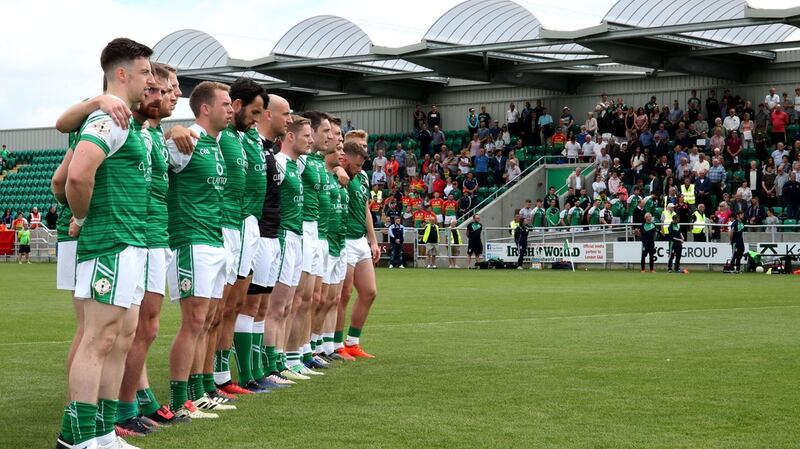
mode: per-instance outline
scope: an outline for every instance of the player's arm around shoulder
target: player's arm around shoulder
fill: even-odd
[[[186,146],[185,143],[179,145],[179,142],[173,139],[170,139],[166,141],[169,165],[171,170],[176,173],[179,173],[188,165],[192,158],[194,148],[197,143],[196,139],[192,138],[190,147],[193,151],[187,152],[184,151]]]

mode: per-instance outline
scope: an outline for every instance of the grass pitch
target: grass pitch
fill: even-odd
[[[379,359],[337,365],[322,377],[280,392],[241,399],[237,411],[223,412],[221,419],[172,428],[130,442],[142,448],[467,448],[770,448],[800,448],[800,279],[795,276],[642,273],[636,272],[552,272],[413,270],[378,270],[379,296],[362,337],[365,348]],[[55,265],[0,264],[0,303],[3,309],[0,331],[0,424],[0,448],[48,448],[54,445],[66,389],[64,359],[74,329],[70,298],[54,289]],[[148,360],[152,382],[160,401],[167,402],[167,352],[178,323],[178,308],[165,304],[161,332]]]

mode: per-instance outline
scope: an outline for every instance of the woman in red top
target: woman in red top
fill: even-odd
[[[386,165],[385,169],[388,181],[388,185],[389,189],[394,188],[396,180],[399,170],[399,164],[396,160],[394,156],[389,156],[389,159]]]

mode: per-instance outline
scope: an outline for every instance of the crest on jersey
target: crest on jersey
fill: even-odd
[[[88,125],[89,130],[93,131],[96,135],[107,136],[111,133],[112,119],[107,120],[99,120],[92,123]]]
[[[95,291],[99,295],[105,295],[111,291],[112,285],[108,278],[101,278],[95,282],[93,286]]]
[[[187,278],[185,278],[180,281],[180,287],[181,291],[186,292],[190,291],[192,288],[192,283],[191,279]]]

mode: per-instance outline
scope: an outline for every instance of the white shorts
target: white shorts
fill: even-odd
[[[279,239],[275,238],[259,238],[257,249],[253,263],[253,276],[252,283],[264,287],[274,287],[277,281],[281,265],[281,247]]]
[[[322,277],[327,273],[329,260],[330,260],[329,247],[329,242],[325,239],[321,239],[318,241],[320,248],[320,250],[322,261],[321,265],[323,274]]]
[[[166,285],[166,278],[167,270],[172,258],[172,251],[168,248],[152,248],[147,250],[146,275],[145,286],[146,292],[150,292],[162,295],[165,295]]]
[[[443,215],[441,214],[436,214],[436,219],[438,223],[442,223],[443,221]]]
[[[346,259],[348,265],[355,266],[360,262],[364,260],[371,260],[372,256],[370,246],[365,236],[355,240],[346,240]]]
[[[323,257],[320,241],[318,237],[318,227],[317,222],[311,222],[303,221],[302,252],[302,271],[310,274],[314,276],[324,276]]]
[[[346,257],[341,253],[340,256],[328,256],[328,263],[326,273],[323,279],[323,284],[330,285],[336,285],[343,281],[346,275],[347,269]]]
[[[92,299],[102,303],[122,307],[127,309],[140,304],[144,295],[145,287],[145,273],[147,254],[146,248],[129,246],[117,253],[104,256],[78,263],[76,271],[75,298]]]
[[[242,232],[239,230],[224,227],[222,228],[223,236],[223,245],[225,253],[225,279],[228,284],[234,284],[237,278],[239,262],[242,246]]]
[[[237,275],[241,278],[245,278],[250,275],[251,269],[253,269],[253,264],[260,240],[260,232],[257,218],[251,215],[246,218],[244,222],[243,231],[241,235],[241,250],[238,260]]]
[[[76,259],[77,241],[57,242],[57,277],[56,288],[61,290],[75,291],[76,272],[77,258]]]
[[[178,302],[181,298],[194,297],[217,299],[222,298],[226,277],[226,250],[222,247],[215,247],[207,245],[189,245],[173,249],[173,256],[168,269],[167,276],[171,302]]]
[[[299,281],[301,276],[303,260],[303,243],[300,236],[290,231],[281,231],[283,238],[279,240],[281,241],[280,266],[277,281],[290,287],[295,287],[299,285]]]
[[[447,214],[444,218],[444,224],[448,225],[452,222],[457,221],[457,217],[455,216],[447,216]]]

